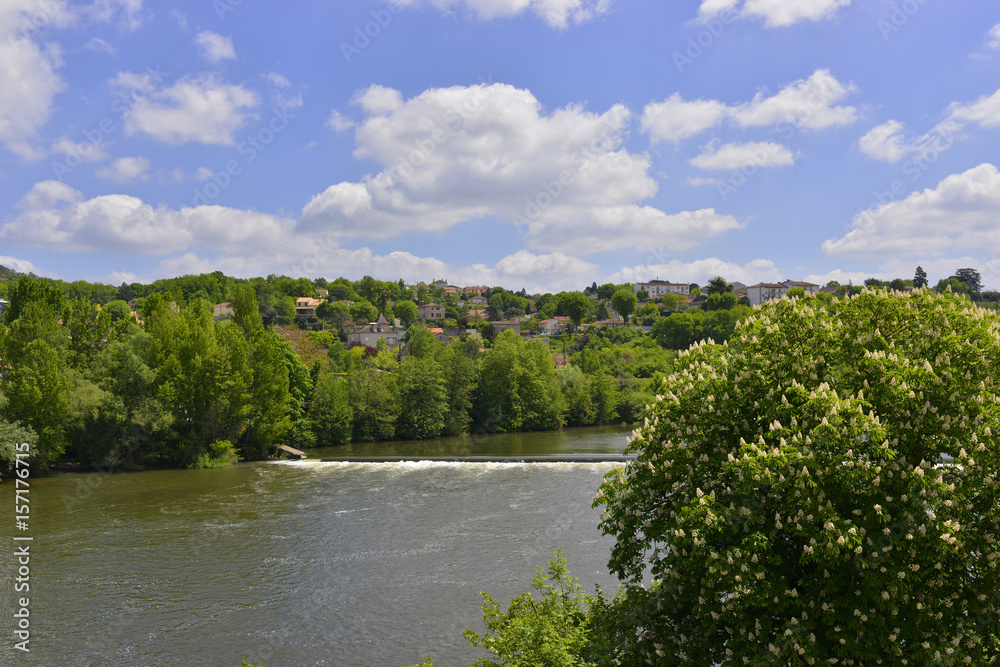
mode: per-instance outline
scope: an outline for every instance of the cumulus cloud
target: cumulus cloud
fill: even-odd
[[[672,282],[695,282],[703,284],[715,276],[721,275],[729,281],[739,281],[749,285],[761,282],[771,282],[783,279],[782,275],[773,261],[766,259],[756,259],[742,265],[713,257],[689,262],[684,262],[676,259],[667,261],[655,252],[650,257],[647,264],[625,267],[605,279],[609,282],[618,283],[632,282],[646,282],[653,279],[660,279]]]
[[[60,50],[54,46],[42,47],[35,41],[31,17],[40,16],[42,26],[64,26],[72,22],[72,14],[62,2],[45,3],[40,0],[5,0],[0,7],[0,92],[0,144],[24,159],[39,159],[45,154],[32,145],[39,129],[49,121],[55,96],[66,86],[56,72],[63,64]]]
[[[996,24],[987,32],[987,47],[995,50],[1000,48],[1000,24]]]
[[[550,27],[563,30],[573,24],[580,24],[608,11],[612,0],[399,0],[401,5],[418,7],[430,5],[439,9],[447,10],[460,8],[472,12],[482,21],[516,16],[529,11],[533,13]]]
[[[1000,216],[1000,173],[995,165],[984,163],[963,173],[951,175],[941,181],[936,188],[913,193],[903,200],[888,203],[858,214],[852,219],[851,229],[840,239],[828,240],[823,243],[823,253],[836,256],[857,256],[884,253],[900,257],[938,257],[948,252],[974,250],[992,253],[1000,252],[1000,227],[996,224]]]
[[[716,100],[701,99],[688,101],[676,93],[664,101],[651,103],[645,107],[642,118],[642,130],[650,134],[652,141],[678,141],[698,134],[727,120],[742,128],[792,124],[799,128],[817,130],[854,123],[858,117],[858,110],[852,106],[842,106],[838,104],[857,90],[853,84],[843,84],[834,77],[829,70],[822,69],[814,72],[809,78],[792,82],[771,96],[768,92],[761,92],[748,102],[731,106]]]
[[[356,127],[356,123],[351,119],[342,114],[334,108],[331,112],[326,124],[328,128],[338,132],[345,131]]]
[[[136,100],[125,120],[126,135],[143,133],[160,142],[171,144],[194,142],[209,144],[234,145],[233,133],[256,117],[254,110],[261,104],[258,94],[239,85],[224,84],[217,76],[210,74],[183,78],[168,88],[157,88],[138,74],[120,73],[114,82],[117,87],[126,92],[142,79],[143,88],[150,91],[149,96]]]
[[[984,95],[969,103],[954,102],[947,107],[944,119],[927,133],[916,137],[908,137],[903,124],[895,119],[874,127],[857,142],[860,149],[868,158],[895,163],[907,157],[927,151],[940,152],[947,149],[965,130],[968,125],[974,124],[984,128],[992,128],[1000,126],[1000,89],[989,95]]]
[[[700,18],[707,20],[725,11],[736,11],[740,16],[765,19],[765,26],[773,28],[789,26],[802,21],[819,21],[832,18],[840,8],[850,6],[850,0],[796,0],[792,2],[785,0],[703,0],[699,9]]]
[[[111,180],[119,184],[126,184],[138,178],[149,178],[144,174],[150,168],[151,164],[147,158],[140,157],[126,157],[120,158],[111,163],[108,167],[98,169],[95,173],[98,177]]]
[[[299,227],[304,230],[323,230],[345,237],[384,238],[411,231],[440,231],[467,220],[491,216],[517,224],[529,249],[584,254],[621,248],[646,248],[652,239],[669,239],[690,247],[742,224],[734,218],[717,214],[713,209],[668,213],[641,203],[658,191],[647,157],[625,151],[621,141],[631,113],[620,104],[599,115],[573,105],[544,114],[532,93],[502,84],[481,85],[429,90],[406,101],[398,91],[374,85],[356,96],[354,102],[367,114],[356,130],[355,157],[377,161],[384,169],[360,182],[340,182],[327,188],[305,205]]]
[[[213,64],[217,64],[223,60],[236,59],[236,55],[231,36],[227,37],[210,31],[203,31],[196,34],[195,42],[199,49],[201,56]]]
[[[701,169],[716,170],[731,170],[753,165],[760,167],[777,167],[790,166],[794,164],[794,157],[791,151],[783,145],[771,142],[760,142],[728,143],[720,146],[717,142],[712,142],[703,148],[702,153],[690,160],[690,164]]]
[[[36,184],[18,203],[19,215],[0,227],[0,240],[67,252],[108,251],[154,255],[164,255],[191,248],[223,248],[232,253],[246,252],[259,253],[261,248],[281,247],[295,222],[270,215],[216,206],[185,207],[179,210],[152,206],[135,197],[115,194],[99,196],[86,201],[80,192],[58,181],[47,181]]]
[[[32,273],[36,275],[46,275],[46,273],[38,269],[32,262],[10,256],[0,255],[0,265],[4,266],[19,272],[27,274]]]
[[[107,145],[102,142],[95,143],[85,142],[75,142],[65,136],[51,145],[50,153],[63,155],[68,158],[72,158],[81,162],[99,162],[107,159],[111,156],[106,151]]]

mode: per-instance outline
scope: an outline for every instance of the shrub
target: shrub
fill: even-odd
[[[995,664],[1000,648],[998,569],[1000,565],[1000,515],[997,381],[1000,368],[1000,318],[957,297],[920,291],[908,295],[866,289],[857,297],[826,303],[814,297],[765,304],[737,328],[728,346],[698,345],[683,353],[630,446],[638,459],[607,476],[594,503],[606,505],[601,528],[616,538],[609,567],[625,581],[633,622],[619,644],[630,664],[696,665],[909,664]]]

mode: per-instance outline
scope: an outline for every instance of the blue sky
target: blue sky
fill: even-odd
[[[1000,8],[988,0],[677,0],[347,0],[277,4],[224,0],[154,4],[138,0],[4,0],[0,16],[0,264],[55,277],[116,283],[219,270],[234,276],[286,275],[422,280],[552,291],[598,283],[660,279],[702,282],[717,274],[743,282],[911,277],[920,264],[933,282],[964,266],[978,269],[988,287],[1000,288]]]

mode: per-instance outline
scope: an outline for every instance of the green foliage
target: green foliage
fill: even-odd
[[[921,291],[907,296],[867,289],[858,297],[826,303],[814,298],[768,303],[737,329],[728,346],[701,345],[683,354],[630,448],[638,460],[607,475],[595,503],[605,505],[602,529],[616,539],[609,568],[626,582],[633,629],[617,640],[629,652],[621,664],[705,665],[896,664],[993,664],[1000,653],[1000,592],[996,585],[1000,524],[998,368],[1000,364],[1000,318],[960,298]]]
[[[732,286],[728,284],[722,276],[716,276],[710,280],[708,286],[707,284],[706,293],[710,296],[718,294],[724,294],[733,292]]]
[[[800,287],[795,287],[787,290],[785,295],[789,298],[800,298],[805,297],[806,293],[804,289]]]
[[[495,656],[495,660],[484,658],[477,660],[473,667],[596,667],[602,663],[590,656],[583,657],[590,645],[590,631],[587,606],[591,598],[583,592],[577,579],[571,576],[560,552],[556,552],[556,559],[550,562],[546,573],[540,566],[532,580],[532,587],[541,597],[537,600],[528,592],[514,598],[505,612],[494,598],[483,592],[483,618],[488,631],[482,635],[467,629],[463,634],[473,646],[485,648]]]
[[[353,439],[360,442],[390,440],[394,438],[399,405],[398,393],[394,375],[378,368],[369,358],[357,369],[350,373],[349,380],[351,402],[354,408],[353,425]]]
[[[485,432],[505,432],[547,430],[559,427],[562,423],[563,404],[552,357],[545,345],[539,341],[524,342],[513,330],[506,330],[498,334],[491,347],[479,360],[473,418],[475,427]]]
[[[558,313],[569,317],[575,326],[579,326],[585,316],[590,312],[591,304],[590,300],[583,292],[565,292],[559,295],[558,306]]]
[[[923,288],[928,286],[927,274],[920,265],[915,269],[915,274],[913,280],[913,286],[917,288]]]
[[[9,289],[9,305],[4,315],[6,323],[11,324],[20,318],[23,310],[30,304],[34,303],[49,310],[58,317],[61,317],[64,304],[64,294],[51,280],[22,275]]]
[[[379,312],[375,306],[365,299],[358,300],[351,306],[349,311],[352,319],[356,324],[366,324],[377,320]]]
[[[448,396],[443,368],[434,358],[410,356],[400,365],[396,375],[399,394],[399,416],[396,426],[396,437],[403,439],[424,439],[437,437],[445,427],[445,421],[448,410]]]
[[[110,318],[112,323],[128,319],[131,315],[131,309],[125,300],[115,300],[107,303],[103,306],[103,310],[107,313]]]
[[[612,306],[621,316],[627,322],[629,317],[635,310],[637,303],[637,298],[631,289],[620,289],[614,293],[611,300]]]
[[[702,327],[705,313],[698,308],[683,312],[671,315],[658,321],[653,327],[651,334],[665,348],[677,350],[685,349],[702,337]]]
[[[407,328],[414,322],[418,320],[419,312],[417,305],[411,300],[402,300],[396,302],[393,306],[393,315],[400,320],[404,328]]]
[[[354,412],[351,403],[350,387],[346,378],[327,373],[319,375],[309,408],[308,415],[310,427],[315,436],[317,446],[327,446],[349,443],[352,437]]]
[[[220,468],[234,466],[238,461],[238,457],[232,443],[226,440],[221,440],[210,444],[205,452],[200,453],[196,459],[189,467],[197,469]]]
[[[709,311],[728,310],[736,306],[738,302],[738,298],[732,291],[713,292],[707,297],[706,308]],[[801,291],[801,288],[794,288]]]

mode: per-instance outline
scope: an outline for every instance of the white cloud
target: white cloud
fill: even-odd
[[[188,26],[188,22],[186,14],[178,10],[174,9],[169,12],[169,16],[173,18],[178,24],[182,31],[186,31]]]
[[[858,146],[865,155],[872,159],[895,163],[908,156],[927,151],[937,154],[946,150],[960,137],[968,124],[972,123],[984,128],[992,128],[1000,126],[1000,89],[990,95],[983,95],[974,102],[966,103],[954,102],[947,107],[944,120],[940,122],[928,133],[912,139],[907,139],[902,122],[892,120],[877,126],[864,135],[859,141]]]
[[[949,120],[957,122],[969,122],[978,123],[981,127],[990,128],[1000,126],[1000,89],[990,95],[983,95],[973,103],[966,104],[954,103],[949,108]]]
[[[94,0],[92,4],[83,9],[84,13],[88,14],[92,21],[107,23],[116,23],[122,30],[137,30],[143,23],[146,18],[142,15],[143,5],[143,0]]]
[[[25,274],[32,273],[36,275],[45,275],[45,272],[40,271],[32,262],[5,255],[0,255],[0,265]]]
[[[475,14],[482,21],[500,18],[508,18],[530,11],[542,20],[550,27],[558,29],[565,29],[571,24],[579,24],[605,13],[609,10],[612,0],[398,0],[402,6],[414,6],[431,5],[439,9],[448,10],[455,8],[463,8]]]
[[[117,51],[112,45],[102,38],[94,37],[86,44],[84,48],[91,51],[109,54],[110,55],[114,55]]]
[[[287,77],[278,73],[272,71],[264,75],[266,80],[268,81],[278,88],[286,88],[291,85]]]
[[[766,282],[779,280],[784,278],[772,260],[756,259],[742,265],[713,257],[689,262],[674,260],[666,261],[653,252],[647,264],[625,267],[605,279],[609,282],[619,283],[632,282],[645,282],[656,278],[673,282],[695,282],[703,284],[715,276],[721,275],[729,281],[739,281],[749,285],[762,281]]]
[[[737,10],[740,16],[763,18],[767,27],[786,27],[802,21],[818,21],[832,18],[840,8],[851,5],[849,0],[702,0],[698,16],[706,20],[725,11]]]
[[[703,186],[716,185],[721,182],[720,179],[709,177],[689,177],[685,180],[687,184],[694,187],[699,187]]]
[[[701,169],[718,170],[731,170],[753,165],[760,167],[779,167],[790,166],[794,164],[794,157],[791,151],[783,145],[771,142],[728,143],[720,146],[716,140],[703,147],[702,153],[690,160],[690,164]]]
[[[360,182],[338,182],[313,198],[304,208],[300,227],[307,230],[322,229],[342,237],[384,238],[411,231],[441,231],[463,221],[490,216],[518,224],[530,249],[584,254],[627,247],[644,248],[654,239],[669,239],[690,247],[741,224],[733,217],[716,214],[713,209],[669,214],[641,203],[657,192],[648,157],[631,154],[621,147],[630,112],[620,104],[599,115],[572,105],[543,115],[539,103],[530,92],[503,84],[431,89],[405,102],[398,91],[375,86],[359,94],[354,100],[367,114],[357,129],[355,157],[374,160],[384,169]]]
[[[212,169],[202,166],[195,171],[194,176],[196,180],[203,182],[208,180],[212,178],[213,174]]]
[[[62,2],[47,3],[40,0],[5,0],[0,5],[0,50],[0,115],[0,143],[23,159],[39,159],[45,154],[32,145],[38,130],[49,121],[55,95],[64,89],[65,85],[55,71],[64,64],[57,46],[42,47],[33,40],[33,17],[38,17],[41,28],[51,26],[62,27],[72,22],[72,15]]]
[[[284,247],[294,222],[271,215],[216,206],[186,207],[175,211],[162,206],[155,208],[134,197],[114,194],[85,200],[80,192],[56,180],[37,183],[18,203],[20,215],[0,227],[0,237],[4,242],[28,245],[66,252],[107,251],[160,256],[189,249],[222,249],[231,254],[260,254],[267,249]]]
[[[350,118],[345,116],[335,109],[331,111],[331,113],[326,124],[328,128],[338,132],[348,130],[356,127],[356,123]]]
[[[197,34],[195,41],[200,50],[200,55],[211,63],[216,64],[224,60],[231,59],[236,59],[236,56],[231,36],[227,37],[210,31],[202,31]]]
[[[125,157],[117,159],[110,166],[97,170],[95,173],[98,177],[111,180],[119,184],[126,184],[138,178],[149,178],[144,175],[151,165],[148,159],[140,157]]]
[[[840,102],[856,90],[853,84],[842,84],[827,70],[817,70],[807,79],[799,80],[785,86],[772,97],[765,92],[758,93],[751,101],[731,106],[717,100],[703,100],[685,101],[676,93],[663,102],[651,103],[645,107],[642,119],[642,129],[650,134],[652,141],[678,141],[698,134],[719,124],[727,119],[742,128],[786,124],[792,124],[800,128],[816,130],[853,123],[858,119],[858,110],[852,106],[839,106]]]
[[[185,77],[168,88],[158,89],[147,83],[149,95],[135,102],[125,121],[126,134],[144,133],[163,143],[178,144],[193,142],[228,145],[234,145],[233,133],[257,116],[252,111],[260,105],[258,94],[241,86],[224,84],[215,75],[203,75],[198,77]],[[130,90],[139,74],[120,73],[115,82],[125,91]]]
[[[78,143],[73,141],[67,137],[63,137],[52,145],[50,151],[51,154],[60,154],[81,162],[97,162],[105,160],[111,157],[106,150],[107,145],[102,142],[95,143],[85,142]]]
[[[996,24],[987,32],[987,47],[991,49],[1000,49],[1000,24]]]
[[[698,134],[717,125],[729,114],[729,108],[720,101],[699,99],[691,101],[684,101],[678,92],[662,102],[650,103],[644,109],[641,122],[642,130],[650,134],[652,141],[678,141]]]
[[[903,135],[904,126],[900,121],[891,120],[873,128],[860,139],[858,143],[860,149],[868,158],[894,163],[900,161],[911,152],[912,148],[905,139]]]
[[[839,256],[869,255],[883,253],[899,257],[938,257],[948,252],[974,250],[994,254],[1000,252],[1000,189],[1000,173],[994,165],[985,163],[960,174],[951,175],[941,181],[936,188],[913,193],[905,199],[888,203],[858,214],[853,219],[850,231],[840,239],[824,241],[823,248],[825,254]]]

